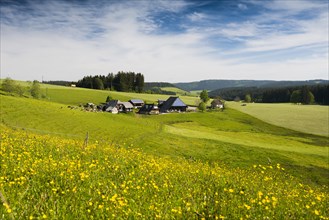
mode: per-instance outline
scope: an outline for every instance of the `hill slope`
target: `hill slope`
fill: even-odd
[[[302,177],[303,181],[310,181],[320,183],[327,181],[328,169],[327,138],[309,135],[274,126],[232,109],[227,109],[223,112],[168,114],[156,116],[147,116],[131,114],[124,114],[114,115],[107,113],[84,112],[79,109],[69,109],[66,104],[56,103],[31,99],[6,96],[1,96],[0,111],[2,123],[8,126],[44,134],[44,133],[56,136],[67,137],[83,140],[88,132],[91,140],[104,141],[114,143],[125,143],[140,147],[146,152],[157,155],[175,157],[183,157],[212,162],[221,162],[233,167],[245,167],[255,164],[263,164],[268,162],[269,157],[273,163],[280,163],[290,167],[290,173]],[[70,99],[69,102],[77,102]],[[80,96],[73,96],[79,98],[80,101]]]
[[[285,219],[289,212],[289,218],[296,219],[318,219],[319,215],[325,219],[329,214],[328,208],[329,196],[325,187],[309,186],[287,174],[284,167],[280,164],[267,165],[259,164],[245,169],[237,168],[230,168],[216,164],[208,164],[201,161],[194,161],[182,158],[166,158],[143,153],[124,144],[110,144],[95,142],[91,142],[87,145],[77,141],[45,135],[38,135],[21,130],[13,130],[0,125],[1,131],[1,144],[0,153],[2,161],[0,182],[2,202],[0,206],[0,215],[2,219],[155,219],[226,219],[238,219],[245,216],[257,219],[269,218],[274,219]]]

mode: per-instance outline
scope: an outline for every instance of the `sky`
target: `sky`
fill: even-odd
[[[105,75],[122,71],[130,71],[143,73],[146,82],[188,82],[209,79],[295,80],[328,79],[328,42],[328,20],[329,0],[323,0],[160,0],[0,0],[1,24],[0,34],[1,38],[1,78],[8,77],[19,80],[57,80],[76,81],[88,75]]]

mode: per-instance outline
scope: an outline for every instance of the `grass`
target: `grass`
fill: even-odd
[[[234,102],[230,102],[226,104],[228,107],[233,108],[258,118],[266,122],[279,126],[303,132],[308,133],[325,136],[329,136],[329,106],[307,105],[283,104],[269,104],[251,103],[246,106],[242,106],[241,103]]]
[[[178,95],[190,95],[190,93],[184,90],[174,87],[161,87],[161,90],[166,91],[174,92]]]
[[[43,91],[47,93],[48,99],[39,100],[5,95],[0,95],[1,139],[0,157],[2,161],[0,175],[0,189],[7,200],[0,208],[0,218],[24,219],[28,218],[75,219],[107,218],[126,219],[142,218],[147,219],[163,218],[210,219],[224,217],[228,219],[244,218],[261,219],[265,218],[276,219],[315,219],[328,217],[328,200],[329,150],[327,137],[309,134],[270,124],[232,108],[219,112],[168,114],[153,116],[132,114],[117,114],[86,112],[80,109],[71,109],[66,106],[88,102],[101,103],[109,94],[113,97],[124,101],[133,98],[141,98],[150,102],[163,98],[159,95],[124,93],[42,85]],[[88,148],[83,144],[88,131],[89,141]],[[194,97],[181,97],[190,102],[196,101]]]
[[[83,103],[92,102],[96,104],[100,103],[105,102],[107,96],[111,96],[114,99],[118,99],[122,101],[127,101],[131,99],[142,99],[147,102],[154,103],[158,101],[158,99],[165,100],[169,98],[169,95],[151,94],[135,93],[121,92],[98,90],[87,89],[67,87],[55,87],[51,86],[49,87],[45,83],[43,86],[43,94],[47,94],[46,95],[50,101],[70,105],[77,105]],[[182,100],[189,105],[195,105],[197,97],[181,96]]]
[[[161,219],[282,219],[327,219],[329,215],[328,209],[329,201],[329,195],[326,187],[314,186],[308,186],[286,173],[285,168],[280,164],[267,165],[255,164],[247,168],[230,168],[216,164],[208,164],[201,161],[194,161],[181,158],[166,158],[143,153],[139,150],[123,144],[112,145],[96,142],[84,146],[82,142],[45,135],[39,135],[20,130],[14,130],[1,126],[1,143],[0,154],[2,161],[0,177],[0,187],[4,200],[0,208],[1,219]]]
[[[1,117],[2,123],[12,127],[23,129],[38,133],[83,140],[88,132],[91,140],[104,141],[108,143],[125,143],[140,147],[146,152],[154,155],[163,156],[192,158],[203,161],[224,163],[234,167],[248,167],[255,163],[266,164],[270,159],[272,163],[279,163],[292,167],[290,173],[301,178],[306,182],[313,182],[319,184],[326,184],[328,172],[328,139],[305,134],[274,126],[232,109],[228,109],[222,112],[172,114],[153,116],[146,116],[134,114],[124,114],[114,115],[107,113],[99,113],[85,112],[79,109],[71,109],[63,104],[46,101],[6,96],[1,96]]]

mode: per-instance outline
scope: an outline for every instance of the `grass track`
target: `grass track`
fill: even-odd
[[[198,125],[190,123],[180,123],[173,126],[166,126],[164,131],[174,134],[181,135],[181,136],[198,138],[216,140],[224,142],[248,146],[264,148],[279,150],[283,151],[296,152],[306,154],[319,155],[324,156],[329,154],[328,148],[311,146],[310,140],[305,138],[301,138],[285,136],[280,136],[261,133],[241,132],[217,131]]]

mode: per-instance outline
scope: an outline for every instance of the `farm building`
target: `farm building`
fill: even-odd
[[[139,110],[138,113],[141,114],[151,114],[149,115],[159,114],[159,110],[158,106],[157,106],[153,104],[147,104],[143,105]]]
[[[211,103],[211,108],[216,109],[214,108],[218,108],[222,109],[224,106],[223,102],[222,102],[218,99],[214,99]]]
[[[160,110],[161,113],[174,112],[186,112],[187,106],[179,97],[170,97],[161,105]]]
[[[118,101],[117,105],[119,112],[132,112],[134,107],[130,102],[124,102]]]
[[[144,101],[139,99],[132,99],[128,101],[135,107],[133,108],[140,108],[144,105]]]
[[[108,112],[112,113],[113,114],[117,114],[118,112],[117,103],[120,101],[116,100],[111,100],[104,105],[102,110]]]
[[[119,112],[129,112],[133,111],[133,105],[129,102],[122,102],[118,100],[111,100],[105,104],[102,109],[103,111],[110,112],[114,114],[118,113]]]

